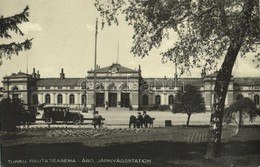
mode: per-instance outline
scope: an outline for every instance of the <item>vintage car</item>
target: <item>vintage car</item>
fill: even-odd
[[[43,109],[43,118],[45,121],[46,122],[50,124],[58,121],[62,121],[64,123],[73,122],[74,124],[78,124],[83,122],[84,121],[83,116],[82,114],[74,112],[70,112],[69,109],[69,107],[61,106],[45,106]]]

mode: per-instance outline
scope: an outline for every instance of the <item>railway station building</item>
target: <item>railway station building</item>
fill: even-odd
[[[55,78],[40,78],[40,72],[33,69],[33,73],[31,74],[20,72],[5,76],[2,81],[3,85],[1,89],[1,98],[21,98],[23,101],[31,106],[37,106],[40,104],[53,105],[68,106],[73,109],[82,109],[86,107],[90,109],[95,105],[96,107],[111,108],[127,108],[135,110],[140,109],[155,108],[159,108],[162,106],[171,108],[174,101],[177,90],[185,90],[185,85],[188,84],[196,86],[201,92],[205,101],[206,109],[210,110],[213,103],[214,93],[213,95],[216,73],[207,76],[203,70],[200,77],[194,78],[168,78],[164,77],[160,78],[143,78],[140,65],[136,70],[128,68],[117,63],[113,63],[112,65],[101,68],[97,66],[96,70],[91,70],[87,72],[87,76],[83,76],[82,78],[67,78],[63,69],[61,69],[60,74]],[[228,106],[235,101],[242,97],[248,97],[252,99],[259,108],[260,82],[260,77],[232,77],[229,86],[225,104]]]

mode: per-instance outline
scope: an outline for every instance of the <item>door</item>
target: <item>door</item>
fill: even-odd
[[[108,104],[109,102],[109,107],[117,107],[117,93],[109,93],[109,99]]]
[[[121,93],[121,107],[127,107],[125,108],[129,107],[129,93]]]
[[[104,93],[96,93],[96,107],[104,107]]]

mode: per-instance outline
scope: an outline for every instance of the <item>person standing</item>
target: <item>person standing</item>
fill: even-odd
[[[93,118],[94,116],[93,125],[94,123],[94,127],[95,129],[98,124],[99,129],[101,127],[101,123],[102,117],[97,110],[96,113],[95,111]]]
[[[143,127],[143,117],[140,112],[138,112],[137,121],[137,128]]]

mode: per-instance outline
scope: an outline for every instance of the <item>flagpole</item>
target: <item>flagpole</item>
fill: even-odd
[[[117,64],[119,64],[119,39],[118,39],[117,52]]]
[[[96,111],[96,84],[95,86],[96,82],[96,74],[97,58],[97,42],[98,26],[98,20],[96,17],[96,24],[95,39],[95,50],[94,65],[94,81],[93,90],[94,90],[93,94],[94,92],[93,97],[94,104],[93,107],[93,113],[97,112]]]

